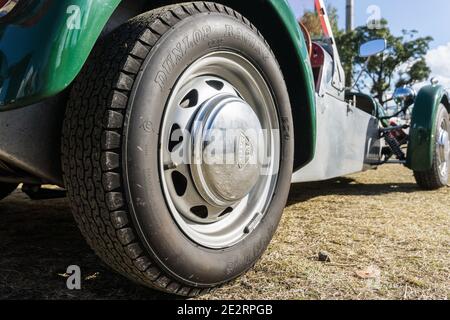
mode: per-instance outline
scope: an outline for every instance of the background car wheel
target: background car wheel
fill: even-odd
[[[429,171],[421,172],[414,172],[415,179],[420,187],[427,190],[434,190],[448,185],[449,180],[450,142],[449,138],[450,128],[450,124],[449,115],[444,105],[440,104],[438,111],[438,114],[436,120],[436,133],[435,135],[436,139],[433,163],[432,167]]]
[[[292,117],[287,90],[278,64],[266,42],[250,22],[232,9],[213,3],[196,2],[166,7],[146,13],[126,23],[96,47],[73,88],[67,110],[63,136],[63,164],[65,181],[75,217],[88,242],[102,259],[120,273],[147,286],[182,295],[197,295],[235,278],[249,269],[263,253],[277,228],[289,192],[293,163]],[[212,161],[193,161],[212,155],[207,149],[219,141],[235,146],[231,155],[237,162],[222,164]],[[237,133],[231,141],[209,136],[215,129],[220,132],[227,128]],[[264,165],[249,160],[261,150],[266,156]],[[264,132],[261,141],[247,133],[247,129]],[[189,147],[188,141],[193,141],[193,148]]]
[[[0,200],[2,200],[11,194],[18,186],[17,184],[1,183],[0,184]]]

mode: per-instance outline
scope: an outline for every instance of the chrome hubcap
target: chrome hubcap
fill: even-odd
[[[447,178],[448,176],[448,165],[450,154],[450,141],[449,137],[448,128],[446,128],[446,123],[447,122],[443,121],[440,127],[438,132],[437,147],[437,152],[439,168],[440,173],[442,177]]]
[[[233,52],[222,51],[209,54],[193,63],[182,75],[173,89],[167,105],[160,136],[160,169],[164,194],[172,215],[183,232],[193,241],[205,247],[216,249],[232,246],[250,234],[256,227],[264,216],[274,193],[278,174],[280,155],[279,121],[271,91],[259,71],[245,58]]]
[[[231,205],[246,196],[257,183],[260,173],[260,167],[258,163],[256,150],[258,142],[255,133],[261,132],[262,128],[256,113],[245,101],[235,95],[227,94],[220,94],[206,101],[200,109],[195,119],[193,127],[193,156],[191,170],[193,179],[200,194],[210,204],[214,206],[224,206]]]

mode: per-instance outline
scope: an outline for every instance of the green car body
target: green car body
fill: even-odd
[[[94,45],[97,41],[106,23],[121,1],[117,0],[86,1],[82,0],[65,0],[57,1],[39,0],[33,2],[30,9],[20,14],[13,23],[4,24],[0,26],[0,44],[1,74],[0,107],[4,109],[26,106],[59,93],[69,86],[80,71]],[[18,41],[18,39],[26,39],[26,41]]]
[[[12,23],[0,25],[0,47],[2,72],[1,77],[0,106],[4,109],[25,106],[55,95],[68,87],[79,73],[106,24],[120,3],[120,0],[98,0],[94,1],[78,0],[63,0],[57,1],[37,0],[33,6],[34,10],[25,12]],[[311,67],[308,63],[308,54],[304,45],[303,36],[293,15],[286,1],[270,0],[269,5],[282,22],[295,50],[295,56],[298,61],[303,78],[310,79],[308,89],[310,106],[314,105]],[[17,39],[27,39],[30,41],[17,41]]]

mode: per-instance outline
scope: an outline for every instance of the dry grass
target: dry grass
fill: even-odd
[[[261,261],[247,275],[201,299],[450,299],[450,188],[432,192],[419,191],[410,172],[402,167],[393,166],[329,182],[293,186],[288,205],[276,237]],[[136,286],[104,267],[86,245],[76,229],[65,200],[30,202],[20,192],[0,203],[0,298],[97,299],[153,299],[170,297],[153,291]],[[95,275],[83,283],[83,290],[75,292],[65,289],[65,279],[58,275],[70,264],[80,264],[85,276]],[[327,252],[332,262],[320,262],[317,258],[319,252]],[[369,278],[358,277],[367,267],[371,267]]]
[[[243,278],[205,298],[313,299],[449,299],[450,292],[450,188],[434,192],[419,191],[410,172],[402,167],[393,166],[329,182],[293,186],[288,206],[285,211],[281,226],[267,253],[254,269]],[[379,274],[370,279],[361,279],[355,273],[371,266],[379,270]],[[320,251],[326,251],[332,259],[330,263],[320,262],[317,257]]]

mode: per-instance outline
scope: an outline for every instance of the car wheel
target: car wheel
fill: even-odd
[[[196,2],[165,7],[140,15],[117,29],[97,46],[73,87],[64,125],[63,142],[63,163],[65,182],[74,215],[84,236],[100,257],[113,268],[127,277],[150,287],[186,296],[195,296],[236,278],[253,266],[266,249],[277,227],[288,196],[293,166],[293,126],[289,98],[280,68],[268,45],[253,25],[236,11],[218,4]]]
[[[11,194],[18,186],[17,184],[4,183],[0,183],[0,200],[2,200]]]
[[[436,138],[433,162],[432,168],[430,170],[422,172],[414,172],[414,175],[419,186],[424,189],[429,190],[433,190],[441,188],[448,185],[449,179],[450,141],[449,137],[450,129],[450,125],[449,114],[442,103],[439,107],[436,119],[436,129],[435,140]]]

